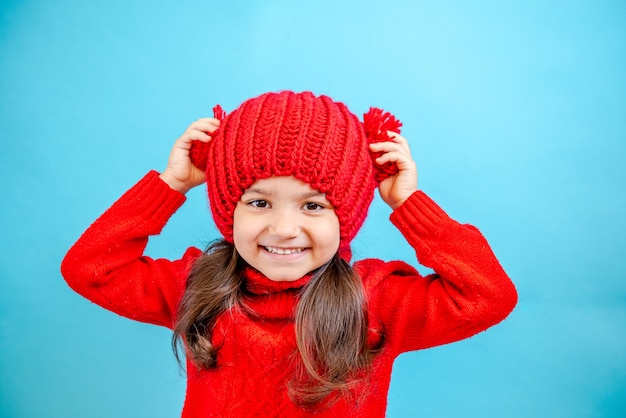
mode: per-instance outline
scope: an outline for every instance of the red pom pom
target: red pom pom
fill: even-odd
[[[193,141],[192,144],[189,155],[190,159],[194,166],[206,172],[207,159],[208,149],[208,143],[200,141]]]
[[[201,170],[206,171],[207,157],[209,147],[209,143],[207,143],[200,141],[193,141],[191,147],[189,156],[192,163]],[[226,114],[225,112],[219,104],[213,107],[214,118],[215,118],[221,121],[225,118]],[[213,138],[217,134],[218,130],[212,133]]]
[[[384,142],[391,140],[388,131],[400,133],[401,122],[390,113],[378,108],[371,107],[368,112],[364,114],[363,124],[366,135],[370,143]],[[380,165],[374,162],[376,173],[376,180],[379,182],[398,173],[398,166],[394,163],[387,163]],[[382,153],[372,153],[373,161],[383,154]]]
[[[215,118],[221,121],[225,118],[226,114],[224,110],[222,109],[221,105],[217,104],[217,105],[213,107],[214,118]]]

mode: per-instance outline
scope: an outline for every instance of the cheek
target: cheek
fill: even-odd
[[[250,239],[251,233],[251,228],[250,221],[246,215],[236,209],[234,213],[233,220],[233,240],[236,248],[237,247],[245,244],[245,242]]]
[[[257,247],[255,237],[256,239],[255,231],[251,229],[254,225],[247,216],[239,214],[239,216],[236,211],[233,218],[233,243],[238,253],[246,263],[252,265]]]
[[[340,228],[338,220],[335,218],[329,220],[324,227],[319,229],[320,233],[320,236],[323,236],[323,241],[325,245],[329,250],[329,251],[336,252],[339,246],[340,242]]]

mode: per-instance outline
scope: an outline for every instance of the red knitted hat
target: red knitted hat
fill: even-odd
[[[375,168],[368,143],[388,140],[387,130],[399,132],[400,122],[388,113],[372,108],[364,117],[364,125],[345,105],[325,96],[315,96],[309,92],[298,93],[285,91],[277,93],[267,93],[246,101],[226,116],[219,106],[214,107],[215,117],[222,119],[219,130],[208,144],[198,141],[194,142],[190,154],[193,164],[206,170],[208,192],[212,214],[216,225],[227,241],[233,243],[233,217],[235,208],[243,193],[257,180],[278,176],[293,176],[309,184],[312,188],[324,193],[335,209],[340,225],[340,251],[349,251],[349,245],[364,221],[378,181],[398,171],[394,164]]]

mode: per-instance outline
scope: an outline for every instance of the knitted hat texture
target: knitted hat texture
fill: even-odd
[[[206,171],[206,180],[211,210],[217,227],[227,241],[233,243],[233,218],[235,208],[242,195],[255,181],[276,176],[292,176],[307,183],[314,189],[324,194],[334,207],[340,226],[340,251],[349,251],[349,244],[363,224],[378,181],[398,171],[394,164],[376,168],[368,146],[370,142],[389,140],[387,130],[399,131],[400,123],[388,113],[372,107],[366,115],[364,124],[343,104],[323,95],[317,96],[310,92],[294,93],[289,90],[276,93],[266,93],[243,102],[238,108],[226,115],[218,105],[214,109],[215,117],[222,119],[219,129],[209,143],[195,141],[190,152],[192,163]]]

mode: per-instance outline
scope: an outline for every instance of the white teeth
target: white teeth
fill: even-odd
[[[303,249],[305,248],[288,249],[272,247],[269,247],[265,246],[264,248],[269,252],[275,254],[283,255],[287,255],[300,253],[305,250]]]

